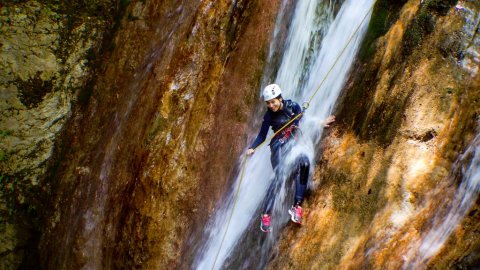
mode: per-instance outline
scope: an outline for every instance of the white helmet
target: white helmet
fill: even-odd
[[[263,97],[264,101],[267,101],[278,97],[282,92],[280,87],[276,84],[271,84],[267,86],[266,86],[263,91]]]

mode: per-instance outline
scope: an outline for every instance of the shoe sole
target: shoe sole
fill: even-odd
[[[262,232],[267,233],[271,232],[271,228],[270,230],[264,230],[262,227],[262,225],[260,225],[260,228]]]
[[[291,221],[297,224],[300,224],[301,226],[301,221],[299,221],[295,220],[294,215],[295,217],[295,213],[293,211],[289,210],[288,211],[291,217]]]

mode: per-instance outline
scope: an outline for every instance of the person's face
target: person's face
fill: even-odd
[[[281,107],[282,103],[280,99],[276,98],[266,101],[266,104],[269,109],[274,112],[278,111]]]

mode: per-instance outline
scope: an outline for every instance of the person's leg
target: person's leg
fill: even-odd
[[[280,174],[279,170],[280,170],[279,166],[278,165],[280,161],[281,155],[281,145],[277,144],[272,144],[271,147],[271,162],[275,175],[270,185],[265,199],[264,208],[263,214],[266,214],[271,215],[275,199],[276,194],[278,191],[279,184],[281,181],[279,180]]]
[[[280,187],[281,181],[278,175],[276,175],[270,185],[266,195],[265,200],[263,214],[266,214],[271,215],[274,205],[276,194],[277,194]]]
[[[295,176],[296,182],[295,195],[294,206],[299,206],[302,204],[307,187],[309,177],[310,169],[310,163],[308,157],[304,155],[301,155],[297,160]]]
[[[271,222],[271,216],[273,209],[276,195],[280,186],[281,182],[279,178],[281,176],[279,165],[281,158],[282,153],[281,148],[281,144],[271,144],[271,162],[275,175],[267,191],[267,195],[266,195],[264,203],[264,207],[261,219],[261,227],[260,225],[261,230],[268,233],[271,229],[270,220]]]
[[[288,211],[291,216],[291,220],[296,223],[301,224],[303,214],[303,210],[301,206],[303,201],[305,192],[307,188],[308,180],[309,176],[310,164],[309,159],[305,155],[301,155],[296,161],[294,170],[295,188],[295,193],[294,204],[290,210]]]
[[[278,141],[271,143],[270,148],[271,152],[271,156],[270,158],[272,167],[275,173],[277,173],[278,166],[281,160],[282,152],[282,144]]]
[[[281,180],[277,178],[280,175],[276,174],[269,187],[265,198],[263,212],[261,218],[261,223],[260,227],[263,232],[270,232],[271,230],[271,217],[273,210],[276,195],[280,186]]]

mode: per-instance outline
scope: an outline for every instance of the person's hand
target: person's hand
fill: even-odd
[[[331,123],[332,124],[334,121],[335,123],[336,117],[333,115],[329,116],[324,122],[324,126],[326,127],[329,127]]]
[[[246,155],[248,156],[252,155],[255,151],[254,149],[250,148],[246,151]]]

